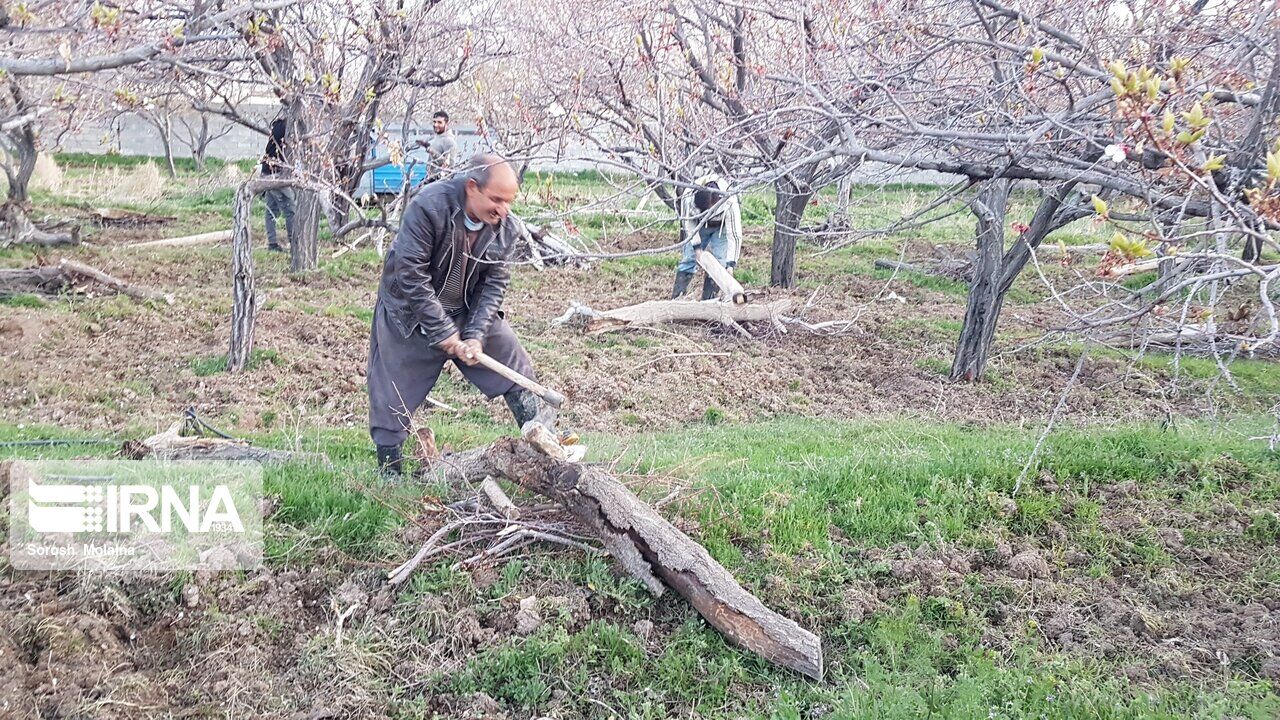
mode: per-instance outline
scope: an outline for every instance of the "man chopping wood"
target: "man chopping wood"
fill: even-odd
[[[700,249],[710,253],[722,265],[732,273],[739,257],[742,241],[742,225],[740,204],[736,195],[728,194],[728,182],[723,178],[712,173],[697,180],[697,189],[689,189],[680,197],[679,212],[686,240],[683,256],[678,266],[672,297],[676,299],[684,295],[698,267],[695,252]],[[709,275],[704,281],[701,299],[706,301],[720,294],[715,283]]]
[[[510,164],[496,155],[482,154],[474,157],[468,169],[451,179],[429,184],[408,204],[398,234],[386,255],[372,326],[367,377],[370,402],[370,432],[377,449],[379,467],[387,477],[402,474],[402,447],[413,415],[435,385],[445,363],[452,360],[467,379],[489,398],[503,396],[519,427],[536,418],[550,424],[551,409],[541,407],[536,395],[478,363],[480,351],[528,378],[535,376],[531,361],[500,309],[511,275],[508,261],[518,230],[508,210],[518,191],[518,180]]]

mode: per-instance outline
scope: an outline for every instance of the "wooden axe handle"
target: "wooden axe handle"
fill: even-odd
[[[477,358],[480,364],[537,395],[553,407],[560,408],[565,400],[563,395],[536,382],[515,371],[484,353],[479,351]]]

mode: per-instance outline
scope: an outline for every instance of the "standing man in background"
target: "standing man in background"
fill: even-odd
[[[710,174],[696,180],[697,189],[686,189],[679,202],[679,212],[686,240],[683,257],[678,265],[672,299],[676,299],[684,295],[698,267],[694,254],[700,249],[709,252],[732,274],[740,254],[742,239],[742,224],[740,203],[736,195],[727,194],[729,183],[718,175]],[[701,300],[714,299],[720,291],[711,277],[705,277]]]
[[[268,251],[283,252],[284,248],[278,241],[276,219],[282,217],[286,226],[287,239],[291,243],[294,236],[294,199],[292,187],[280,187],[264,191],[264,200],[266,204],[265,227],[268,243]],[[288,164],[285,158],[285,149],[286,119],[282,114],[273,121],[261,165],[261,175],[265,178],[275,179],[283,176],[288,170]]]
[[[431,183],[443,179],[452,168],[458,147],[455,133],[449,126],[450,119],[446,111],[441,110],[433,114],[432,126],[436,136],[429,141],[418,140],[418,144],[425,148],[428,154],[428,163],[426,183]]]

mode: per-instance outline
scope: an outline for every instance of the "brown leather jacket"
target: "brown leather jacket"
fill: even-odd
[[[453,259],[455,225],[463,222],[466,177],[458,178],[429,184],[411,200],[405,212],[399,231],[386,256],[377,300],[387,311],[392,323],[406,338],[420,328],[431,343],[440,343],[457,330],[440,304],[438,295]],[[511,275],[507,262],[517,235],[517,220],[509,214],[492,233],[484,232],[473,250],[464,283],[466,308],[465,321],[460,334],[463,339],[482,339],[500,310]]]

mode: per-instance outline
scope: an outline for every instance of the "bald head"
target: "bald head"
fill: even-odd
[[[506,160],[495,154],[481,153],[473,157],[466,173],[466,213],[473,219],[492,225],[500,223],[507,215],[518,191],[519,185],[516,173]]]

